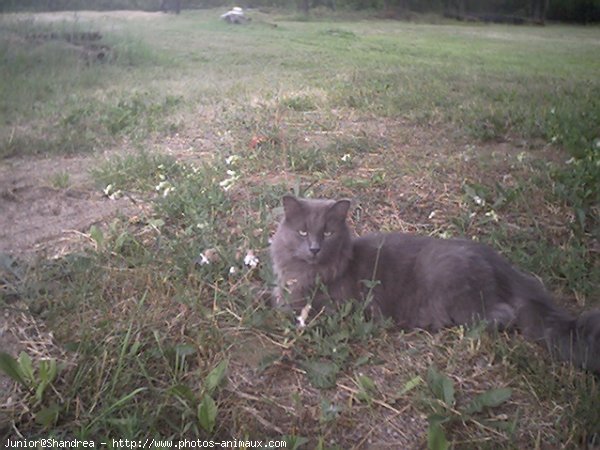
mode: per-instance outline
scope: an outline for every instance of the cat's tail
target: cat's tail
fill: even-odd
[[[600,374],[600,310],[594,310],[584,313],[580,317],[575,317],[556,305],[548,295],[536,298],[530,298],[518,308],[516,317],[517,325],[526,337],[548,347],[551,353],[559,359],[571,362],[575,366]]]

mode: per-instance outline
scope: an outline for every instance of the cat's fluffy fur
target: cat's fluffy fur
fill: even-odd
[[[517,327],[527,338],[545,344],[559,359],[568,360],[581,367],[600,373],[600,310],[592,311],[575,318],[555,304],[549,294],[537,279],[520,271],[490,247],[468,240],[447,240],[401,233],[379,233],[353,238],[345,219],[351,203],[347,200],[327,200],[301,199],[288,195],[283,198],[284,216],[272,241],[271,256],[278,285],[274,293],[274,304],[300,311],[309,301],[316,308],[351,299],[362,301],[371,293],[370,311],[392,318],[399,327],[406,329],[421,328],[435,331],[443,327],[470,323],[483,319],[502,328]]]

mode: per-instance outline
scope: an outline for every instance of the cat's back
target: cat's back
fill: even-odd
[[[353,245],[354,259],[370,266],[376,262],[380,266],[389,270],[397,270],[401,268],[409,268],[421,269],[431,273],[433,268],[440,268],[444,267],[446,271],[453,273],[461,270],[467,272],[473,270],[479,271],[493,268],[507,267],[507,262],[502,256],[486,245],[467,239],[443,239],[426,236],[395,232],[390,233],[372,233],[355,239]]]
[[[374,291],[378,307],[384,316],[392,317],[400,327],[410,329],[416,327],[435,330],[448,325],[468,322],[476,315],[482,316],[487,310],[488,316],[503,323],[510,321],[513,316],[513,309],[501,305],[511,303],[517,293],[525,291],[537,293],[539,289],[532,285],[499,254],[490,247],[468,239],[444,239],[400,233],[366,235],[355,240],[353,274],[356,279],[372,279],[379,282]]]
[[[353,239],[352,266],[355,276],[362,277],[370,275],[375,267],[382,277],[397,272],[405,273],[413,269],[420,253],[435,240],[429,237],[397,232],[392,233],[372,233]]]
[[[365,257],[372,254],[395,253],[400,253],[407,256],[415,256],[420,252],[428,245],[432,243],[435,239],[430,237],[399,232],[383,233],[377,232],[355,238],[353,242],[354,254],[358,256]]]

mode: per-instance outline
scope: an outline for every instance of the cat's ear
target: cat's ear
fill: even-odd
[[[301,214],[302,214],[302,205],[299,200],[295,197],[291,195],[284,195],[282,200],[285,216],[288,220]]]
[[[329,217],[341,221],[345,221],[347,214],[351,204],[350,200],[346,199],[342,199],[335,202],[330,208],[328,213]]]

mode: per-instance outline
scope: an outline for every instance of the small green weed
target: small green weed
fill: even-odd
[[[314,101],[310,97],[306,96],[291,96],[293,97],[284,98],[281,103],[282,105],[295,111],[311,111],[316,109],[316,105]]]
[[[489,427],[513,433],[517,424],[516,420],[511,423],[503,421],[499,421],[492,417],[480,417],[481,414],[501,405],[511,398],[512,390],[508,388],[492,388],[478,395],[471,400],[469,404],[462,408],[455,408],[455,390],[453,382],[445,375],[437,370],[434,366],[430,366],[427,375],[427,383],[433,398],[428,402],[432,412],[428,418],[429,423],[428,438],[428,449],[433,450],[447,450],[450,446],[446,434],[446,429],[451,426],[453,421],[475,421]]]
[[[50,429],[56,422],[58,417],[59,408],[56,403],[47,401],[47,397],[46,393],[56,380],[60,373],[60,368],[55,359],[42,360],[38,361],[35,368],[31,358],[27,353],[21,352],[17,360],[10,355],[0,351],[0,369],[7,375],[26,389],[27,397],[26,401],[31,404],[31,407],[34,412],[36,423],[46,429]]]
[[[70,186],[70,176],[68,172],[62,171],[63,172],[58,172],[51,176],[50,181],[51,185],[56,188],[59,189],[64,189]]]
[[[573,210],[575,218],[574,229],[580,235],[587,232],[595,233],[600,227],[600,213],[598,205],[600,205],[600,138],[593,143],[581,146],[586,150],[569,159],[566,167],[554,169],[552,175],[555,182],[554,191],[558,197],[567,202]]]
[[[163,154],[144,151],[122,156],[116,156],[99,165],[99,167],[92,169],[91,173],[96,182],[105,189],[110,186],[106,195],[110,195],[120,190],[136,190],[140,192],[156,191],[163,195],[168,188],[168,183],[182,172],[182,166],[171,157]]]
[[[143,137],[138,133],[147,133],[159,129],[163,122],[163,117],[181,101],[181,97],[167,96],[160,102],[155,102],[152,96],[147,93],[137,93],[128,98],[121,99],[114,105],[109,106],[104,114],[102,121],[108,130],[113,135],[123,134],[137,138]],[[173,131],[172,127],[169,131]]]
[[[320,389],[326,389],[335,387],[338,376],[343,370],[361,365],[367,362],[354,352],[353,345],[366,342],[377,335],[379,329],[373,320],[365,317],[364,307],[353,302],[347,302],[334,311],[330,311],[323,315],[318,317],[305,328],[297,330],[297,336],[286,346],[292,349],[299,364],[306,372],[307,377],[311,384]]]

